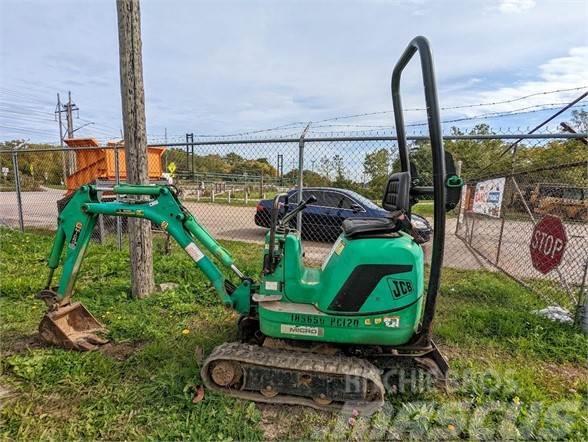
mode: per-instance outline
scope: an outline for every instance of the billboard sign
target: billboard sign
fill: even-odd
[[[473,208],[473,212],[493,217],[500,217],[501,208],[506,178],[503,177],[484,181],[477,183],[474,197]]]

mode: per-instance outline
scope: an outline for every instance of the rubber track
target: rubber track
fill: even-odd
[[[381,380],[380,370],[368,361],[353,357],[323,355],[315,353],[268,348],[254,345],[238,343],[226,343],[216,347],[203,364],[201,374],[205,385],[208,389],[239,398],[259,402],[278,404],[305,405],[320,410],[339,411],[344,408],[350,412],[354,409],[365,415],[373,413],[383,405],[385,390]],[[350,375],[364,378],[374,386],[379,391],[378,398],[373,401],[361,401],[333,402],[328,405],[320,405],[310,398],[298,396],[279,394],[273,398],[269,398],[256,391],[240,390],[218,386],[211,378],[208,370],[211,362],[225,360],[270,368],[339,375]]]

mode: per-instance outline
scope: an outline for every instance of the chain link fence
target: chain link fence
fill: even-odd
[[[462,202],[463,206],[457,223],[456,234],[470,249],[492,266],[506,273],[540,296],[546,303],[572,309],[581,304],[586,287],[586,267],[588,260],[588,160],[518,171],[501,176],[472,181],[467,184]],[[502,198],[484,214],[484,207],[477,203],[481,195],[491,193],[502,186]]]
[[[460,269],[485,269],[504,272],[532,291],[547,304],[555,304],[573,311],[584,302],[588,256],[587,173],[585,134],[547,133],[528,135],[517,133],[494,134],[487,127],[463,133],[455,129],[444,138],[446,147],[462,165],[461,175],[468,181],[460,206],[448,214],[444,266]],[[291,226],[296,227],[301,223],[307,264],[319,265],[330,250],[344,220],[351,217],[381,217],[387,214],[379,205],[387,175],[399,169],[396,139],[392,136],[321,134],[310,133],[305,136],[265,139],[197,139],[188,143],[169,143],[156,164],[149,163],[158,182],[172,180],[181,189],[183,203],[216,238],[262,244],[270,222],[270,211],[273,198],[280,193],[282,207],[292,209],[299,200],[300,170],[303,178],[302,199],[314,195],[317,199]],[[0,224],[11,228],[55,230],[59,210],[67,201],[68,195],[78,185],[93,181],[105,187],[125,180],[123,149],[116,145],[90,149],[82,147],[68,148],[0,150]],[[536,226],[549,215],[560,220],[566,242],[559,263],[543,273],[533,261],[531,245]],[[426,134],[409,136],[414,174],[420,186],[432,185],[430,148]],[[413,208],[413,221],[426,237],[433,237],[433,201],[421,200]],[[93,237],[99,242],[112,234],[121,240],[126,230],[126,220],[103,217],[99,222]],[[503,181],[498,204],[492,200],[480,205],[480,197],[491,194],[484,186],[491,178]],[[512,155],[509,142],[517,141],[516,153]],[[428,260],[431,253],[429,240],[424,246]],[[116,197],[105,190],[100,196],[105,199]]]

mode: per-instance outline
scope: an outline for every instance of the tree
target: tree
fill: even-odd
[[[335,154],[332,159],[332,163],[335,174],[335,181],[342,181],[345,179],[346,169],[345,169],[343,157],[339,156],[341,155]]]
[[[204,172],[221,173],[226,174],[231,173],[233,166],[228,160],[220,155],[216,154],[208,154],[210,155],[196,156],[194,158],[195,170],[199,172]]]
[[[453,154],[454,160],[462,160],[462,176],[467,180],[495,174],[510,172],[512,165],[512,153],[503,154],[508,145],[499,139],[481,139],[479,140],[458,140],[446,141],[444,144],[447,151]],[[490,135],[493,133],[487,124],[478,124],[468,132],[468,135]],[[452,135],[464,135],[463,131],[453,126],[452,131]],[[432,166],[421,164],[419,168],[419,174],[423,173]],[[517,148],[519,152],[527,147],[521,142]],[[427,145],[426,150],[428,149],[430,157],[430,146]]]
[[[142,65],[142,52],[139,0],[117,0],[117,11],[118,21],[121,94],[123,117],[127,182],[131,184],[148,184],[147,141],[146,133],[145,106]],[[153,271],[151,225],[148,220],[129,218],[129,243],[131,259],[131,269],[132,295],[139,298],[147,297],[153,290],[154,284]]]
[[[47,184],[58,185],[62,184],[61,152],[54,151],[38,152],[27,152],[27,150],[40,150],[53,148],[54,146],[46,144],[27,143],[20,151],[24,153],[18,156],[18,160],[21,182],[21,188],[24,190],[37,190],[40,184]],[[2,155],[0,158],[0,167],[4,167],[8,168],[10,172],[6,179],[2,179],[4,185],[13,179],[12,168],[13,170],[12,157],[9,155]],[[20,144],[23,140],[13,140],[0,142],[0,149],[12,149]]]
[[[389,149],[382,148],[371,153],[366,154],[363,165],[364,172],[372,181],[379,178],[383,176],[387,176],[389,171],[390,165],[390,159],[391,157]]]
[[[368,186],[364,193],[371,198],[378,198],[380,197],[391,167],[392,159],[391,152],[385,148],[381,148],[373,152],[366,154],[363,165],[364,173],[369,179]]]
[[[575,128],[577,132],[585,133],[588,132],[588,111],[583,109],[581,110],[572,110],[572,123]]]
[[[305,169],[303,173],[305,187],[324,187],[329,186],[333,184],[322,175],[314,171],[309,170]],[[283,175],[286,182],[295,183],[298,175],[298,169],[294,169]]]
[[[243,161],[243,157],[233,152],[229,152],[225,157],[226,160],[229,164],[234,165],[235,165]]]
[[[319,159],[319,167],[318,167],[320,172],[326,179],[330,181],[331,179],[331,174],[333,173],[334,169],[332,160],[328,156],[324,156]]]

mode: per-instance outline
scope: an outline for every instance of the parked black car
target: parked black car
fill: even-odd
[[[303,200],[307,199],[310,195],[314,195],[318,200],[314,203],[309,205],[302,213],[302,234],[305,239],[319,241],[333,241],[340,235],[342,222],[348,218],[377,217],[387,217],[390,213],[365,197],[355,192],[344,189],[323,187],[303,188]],[[261,227],[270,228],[272,200],[262,200],[257,203],[255,218],[255,224]],[[426,219],[414,213],[411,217],[412,224],[418,231],[423,241],[431,240],[432,228]],[[281,215],[293,209],[298,203],[298,191],[294,189],[289,191],[285,202],[286,212],[281,211]],[[295,220],[293,226],[296,226]]]

